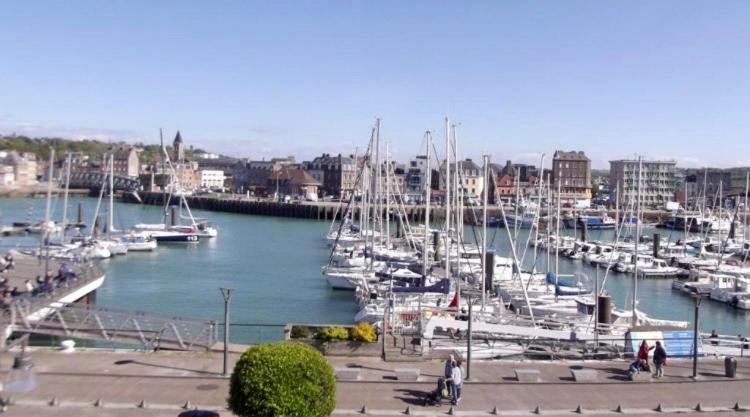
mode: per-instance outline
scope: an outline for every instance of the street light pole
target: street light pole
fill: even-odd
[[[699,312],[699,308],[701,303],[701,299],[700,295],[696,294],[695,297],[694,323],[693,346],[693,373],[692,378],[697,380],[698,376],[697,370],[698,362],[698,330]]]
[[[223,370],[222,375],[228,375],[228,365],[229,357],[228,353],[229,337],[229,305],[231,298],[232,288],[220,288],[224,301],[224,338],[223,361]]]
[[[465,380],[470,380],[471,370],[471,363],[472,341],[472,313],[473,307],[472,303],[473,299],[472,295],[468,294],[467,300],[468,304],[468,324],[467,347],[467,356],[466,375]]]

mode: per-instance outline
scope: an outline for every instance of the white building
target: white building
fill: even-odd
[[[225,176],[223,170],[200,170],[200,183],[201,187],[208,188],[222,188],[224,185]]]
[[[639,160],[617,160],[610,162],[610,189],[613,194],[619,188],[621,205],[637,200],[639,177],[641,185],[641,203],[647,206],[659,206],[674,200],[674,172],[676,163],[672,161],[641,161],[642,171],[639,176]]]
[[[0,165],[0,186],[11,186],[14,184],[15,178],[14,170],[12,166],[4,165]]]

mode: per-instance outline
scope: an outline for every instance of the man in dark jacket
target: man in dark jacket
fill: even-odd
[[[653,356],[653,360],[655,365],[656,371],[655,377],[660,379],[663,375],[663,367],[665,366],[667,359],[667,353],[660,341],[657,341]]]

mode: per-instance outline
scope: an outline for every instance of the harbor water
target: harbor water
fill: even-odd
[[[330,223],[321,221],[245,215],[194,210],[194,216],[208,218],[219,227],[219,237],[194,244],[161,244],[153,253],[133,253],[101,261],[108,277],[97,293],[96,301],[98,305],[157,313],[162,315],[221,320],[223,312],[223,299],[218,288],[227,287],[234,289],[231,302],[232,343],[249,343],[279,339],[283,333],[280,327],[264,327],[257,324],[314,323],[351,324],[357,309],[352,293],[331,290],[319,270],[327,261],[329,253],[325,238]],[[695,301],[684,294],[671,290],[671,279],[639,279],[638,284],[639,309],[656,318],[692,321]],[[714,329],[723,334],[750,334],[750,314],[706,299],[700,308],[700,326],[705,332]],[[38,221],[44,217],[45,199],[2,199],[0,203],[0,223],[7,225],[15,221]],[[137,223],[157,223],[163,221],[163,210],[156,206],[116,203],[114,219],[116,228],[128,228]],[[605,287],[619,308],[629,309],[632,301],[633,276],[611,272],[607,275]],[[574,274],[593,289],[596,269],[577,261],[559,258],[560,274]],[[86,224],[92,224],[96,198],[72,198],[69,207],[69,218],[75,219],[77,203],[83,201]],[[490,229],[488,234],[493,240],[493,246],[500,255],[508,256],[510,246],[506,229]],[[38,236],[2,237],[2,250],[18,246],[38,245]],[[526,248],[527,231],[520,231],[518,241],[519,254],[526,250],[526,265],[531,263],[534,248]],[[615,234],[611,231],[591,231],[590,239],[611,240]],[[61,198],[53,202],[53,218],[59,221],[62,216]],[[543,271],[545,254],[540,251],[538,266]],[[468,226],[465,235],[472,242],[475,234]],[[603,268],[599,274],[601,284],[605,275]],[[668,231],[657,231],[668,237]],[[655,233],[647,229],[644,234]]]

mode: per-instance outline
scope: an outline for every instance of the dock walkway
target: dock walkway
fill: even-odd
[[[713,412],[725,411],[722,415],[749,415],[743,412],[729,412],[735,403],[750,407],[750,359],[740,359],[737,379],[723,377],[723,362],[718,359],[703,359],[700,365],[700,380],[691,380],[691,361],[675,360],[670,362],[663,379],[650,382],[631,382],[626,380],[624,371],[629,363],[622,361],[600,362],[475,362],[472,368],[472,380],[464,385],[464,399],[453,415],[489,415],[496,406],[499,415],[530,415],[537,406],[547,415],[578,415],[573,411],[580,405],[585,415],[656,415],[655,409],[661,404],[661,415],[679,412],[685,416],[700,403],[705,417]],[[34,392],[14,397],[6,415],[149,416],[176,416],[183,412],[185,403],[226,416],[231,414],[224,409],[229,380],[221,375],[221,353],[159,352],[155,353],[103,351],[80,351],[70,354],[38,349],[32,353],[39,385]],[[442,363],[438,361],[407,363],[386,363],[378,359],[328,358],[335,367],[358,367],[363,375],[360,381],[338,383],[336,416],[362,415],[361,410],[365,405],[369,415],[395,416],[404,414],[407,408],[412,415],[448,415],[449,406],[422,407],[424,393],[434,389],[436,378],[442,374]],[[542,383],[518,383],[514,371],[520,368],[540,370]],[[422,376],[416,383],[395,380],[395,368],[419,368]],[[580,383],[571,378],[571,369],[595,369],[599,377],[596,382]],[[7,354],[0,361],[3,370],[9,369],[11,357]],[[613,412],[620,405],[624,413]],[[48,405],[54,399],[54,408]]]

